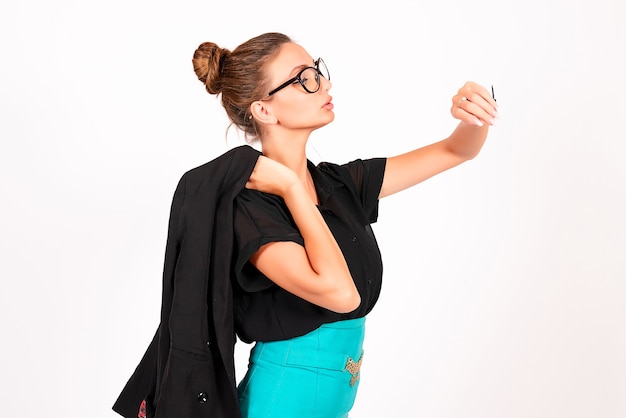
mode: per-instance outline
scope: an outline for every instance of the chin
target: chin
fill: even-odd
[[[333,116],[320,123],[315,126],[315,129],[318,129],[327,125],[331,123],[334,119],[334,115],[331,115]]]

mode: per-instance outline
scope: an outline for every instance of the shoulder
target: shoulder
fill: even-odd
[[[250,146],[244,145],[236,147],[201,165],[191,169],[184,173],[182,177],[188,180],[194,180],[206,178],[207,176],[226,175],[228,174],[233,175],[251,173],[255,165],[257,160],[261,153]]]
[[[239,192],[235,198],[235,200],[238,204],[245,205],[257,205],[271,207],[279,207],[286,206],[282,198],[276,195],[271,194],[252,189],[244,188]]]
[[[317,165],[317,168],[324,173],[333,174],[345,174],[360,170],[369,170],[376,167],[384,166],[386,163],[386,158],[369,158],[365,159],[357,158],[346,163],[340,164],[329,162],[322,162]]]
[[[181,177],[176,188],[177,194],[203,194],[209,192],[225,193],[229,191],[235,193],[244,188],[246,182],[253,170],[260,152],[249,146],[240,146],[230,150],[210,161],[187,171]]]
[[[252,218],[261,219],[267,219],[269,218],[276,219],[291,220],[290,213],[283,199],[279,196],[254,190],[244,188],[236,195],[234,204],[236,213],[245,213]]]
[[[374,158],[362,159],[358,158],[343,164],[339,164],[327,162],[319,163],[316,167],[319,173],[338,182],[345,184],[349,183],[360,184],[365,180],[383,177],[386,163],[386,158]]]

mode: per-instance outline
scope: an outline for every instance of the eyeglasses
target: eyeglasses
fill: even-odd
[[[330,80],[329,72],[324,62],[320,57],[318,60],[314,62],[314,67],[307,67],[303,69],[295,76],[269,92],[267,96],[271,96],[282,89],[292,84],[299,83],[307,93],[316,93],[319,89],[321,84],[320,75],[328,80]]]

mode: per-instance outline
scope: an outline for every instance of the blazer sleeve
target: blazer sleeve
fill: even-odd
[[[180,232],[179,228],[185,192],[185,175],[179,182],[174,194],[171,206],[163,276],[163,295],[162,302],[161,323],[140,362],[122,390],[112,409],[119,414],[126,418],[137,418],[141,407],[144,402],[149,416],[153,416],[157,389],[165,364],[169,348],[169,332],[166,325],[171,304],[173,289],[173,278],[176,261],[179,252]]]

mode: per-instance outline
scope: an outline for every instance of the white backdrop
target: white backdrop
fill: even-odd
[[[156,327],[160,308],[160,285],[170,200],[180,175],[242,142],[232,130],[225,141],[226,118],[218,100],[206,94],[191,69],[191,55],[199,43],[210,40],[229,48],[266,31],[283,31],[328,63],[332,77],[336,120],[312,137],[310,159],[343,162],[359,157],[394,155],[445,137],[457,124],[449,115],[449,100],[466,79],[493,86],[503,114],[477,159],[380,203],[380,222],[374,226],[385,260],[384,286],[379,304],[369,318],[361,386],[353,417],[506,418],[623,418],[626,414],[626,220],[624,123],[626,114],[626,7],[622,0],[536,0],[516,3],[498,0],[419,2],[241,1],[237,2],[112,0],[106,2],[29,0],[0,5],[0,268],[1,280],[0,417],[114,417],[111,406],[145,350]],[[238,344],[237,359],[241,377],[249,346]]]

